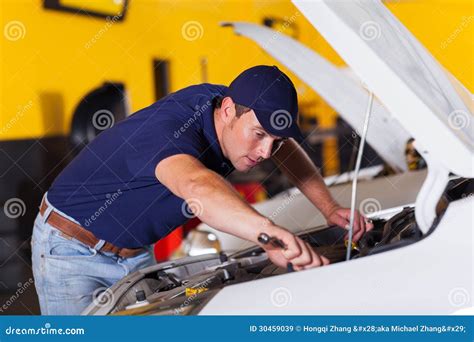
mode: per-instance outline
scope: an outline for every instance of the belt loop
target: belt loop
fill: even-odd
[[[47,192],[46,192],[43,197],[42,202],[44,201],[47,205],[46,211],[44,213],[42,219],[42,223],[45,224],[49,216],[52,212],[54,208],[48,201],[47,198]]]
[[[98,251],[100,251],[100,250],[104,245],[106,242],[107,241],[100,239],[102,240],[99,240],[95,246],[92,248]]]

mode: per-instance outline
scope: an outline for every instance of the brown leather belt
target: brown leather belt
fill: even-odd
[[[76,223],[64,217],[53,210],[50,214],[46,222],[61,232],[63,236],[69,239],[73,238],[83,243],[92,248],[100,241],[94,234]],[[133,257],[146,251],[146,248],[135,248],[137,249],[121,248],[116,246],[106,241],[103,246],[98,250],[102,252],[111,252],[124,258]],[[44,214],[48,206],[43,197],[40,207],[40,214],[44,216]]]

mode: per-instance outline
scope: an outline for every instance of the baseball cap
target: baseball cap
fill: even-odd
[[[248,69],[244,71],[234,79],[226,91],[225,96],[231,97],[235,103],[253,109],[260,124],[267,132],[280,137],[291,137],[300,142],[304,139],[298,125],[298,107],[296,90],[292,82],[289,77],[275,66],[259,65]]]

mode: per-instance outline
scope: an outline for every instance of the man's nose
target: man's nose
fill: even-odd
[[[259,155],[259,159],[267,159],[271,157],[271,155],[273,143],[271,140],[267,140],[267,141],[261,143],[259,151],[258,157]]]

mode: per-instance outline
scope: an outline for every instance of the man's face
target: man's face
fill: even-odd
[[[253,110],[245,113],[238,117],[236,117],[235,105],[230,98],[225,98],[222,105],[221,109],[225,111],[224,116],[224,124],[222,132],[222,147],[224,154],[238,171],[247,172],[263,160],[270,158],[275,147],[281,143],[282,139],[266,132],[259,122]]]

